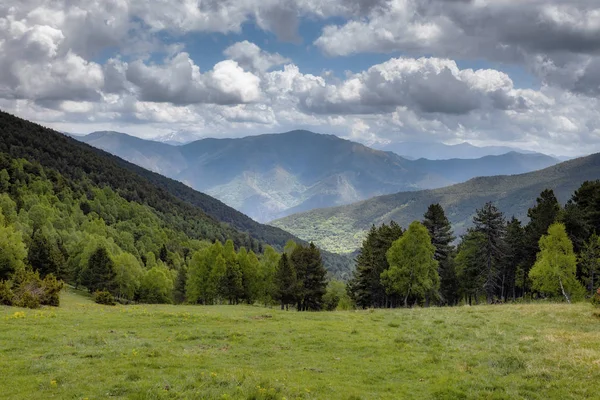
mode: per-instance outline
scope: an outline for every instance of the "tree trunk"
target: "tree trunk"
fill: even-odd
[[[562,281],[562,279],[559,274],[559,282],[562,293],[565,298],[569,304],[571,303],[569,298],[566,292],[565,291]]]

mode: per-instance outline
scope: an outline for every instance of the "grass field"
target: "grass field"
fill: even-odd
[[[4,399],[99,399],[108,397],[142,399],[297,399],[571,399],[600,399],[600,311],[587,304],[566,305],[556,304],[515,305],[319,313],[284,312],[274,309],[245,306],[99,306],[80,294],[65,292],[59,309],[27,310],[0,306],[0,397]]]

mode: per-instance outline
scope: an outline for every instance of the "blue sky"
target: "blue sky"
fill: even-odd
[[[199,136],[231,137],[304,128],[324,133],[332,133],[370,145],[419,140],[451,143],[498,144],[569,155],[600,149],[600,4],[587,0],[460,1],[426,0],[236,0],[159,0],[151,2],[136,0],[83,0],[76,6],[65,0],[6,1],[0,7],[0,108],[56,128],[81,133],[110,128],[147,138],[182,132]]]

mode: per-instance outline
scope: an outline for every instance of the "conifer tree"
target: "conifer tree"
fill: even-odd
[[[113,261],[105,247],[99,247],[91,255],[88,261],[87,268],[82,271],[82,276],[81,283],[92,293],[98,290],[106,290],[114,294],[115,290],[115,281],[116,275]]]
[[[594,233],[584,245],[580,255],[580,260],[579,260],[586,278],[587,278],[587,287],[592,297],[599,285],[600,265],[600,236]]]
[[[539,241],[542,235],[546,234],[550,225],[557,221],[560,213],[560,206],[552,189],[545,189],[536,200],[536,205],[528,210],[529,223],[525,226],[524,247],[524,266],[527,272],[532,267],[536,260],[536,256],[539,251]]]
[[[458,278],[460,291],[470,306],[474,300],[477,304],[479,295],[483,289],[485,280],[485,269],[486,261],[485,244],[487,240],[486,236],[481,232],[470,230],[462,237],[461,242],[458,247],[458,252],[455,260],[457,277]]]
[[[517,285],[523,290],[527,281],[527,277],[528,269],[525,268],[524,261],[524,256],[525,252],[524,245],[524,240],[525,233],[520,221],[514,217],[507,224],[505,241],[506,245],[506,253],[501,273],[503,278],[501,279],[502,285],[501,296],[504,300],[510,296],[515,299],[517,295],[516,291]]]
[[[32,268],[40,273],[40,277],[44,278],[47,274],[52,274],[61,279],[64,275],[63,266],[64,268],[65,260],[63,255],[59,250],[57,244],[52,242],[45,234],[42,229],[38,229],[33,235],[28,251],[28,261]]]
[[[296,272],[293,265],[288,261],[288,255],[284,252],[280,258],[275,277],[275,284],[277,289],[275,298],[280,301],[281,309],[287,309],[289,305],[295,302],[296,298],[296,294],[298,286]]]
[[[434,258],[438,261],[438,270],[440,277],[440,295],[442,303],[452,305],[456,304],[457,298],[458,284],[454,267],[453,256],[454,248],[451,244],[455,238],[450,223],[445,214],[444,210],[440,204],[431,204],[424,216],[423,224],[427,229],[431,238],[432,243],[436,249]]]
[[[505,254],[505,247],[504,238],[506,226],[503,215],[492,202],[488,202],[480,209],[476,211],[476,215],[473,219],[474,226],[473,230],[484,235],[485,240],[482,244],[485,257],[484,274],[483,288],[485,291],[488,303],[492,302],[500,287],[499,274]]]
[[[323,309],[323,297],[326,293],[327,283],[327,272],[324,266],[319,249],[311,242],[308,247],[303,248],[307,255],[307,266],[304,268],[305,272],[303,283],[304,300],[302,305],[302,309],[305,310],[317,311]]]

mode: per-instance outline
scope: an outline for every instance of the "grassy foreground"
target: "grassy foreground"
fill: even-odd
[[[283,399],[398,399],[402,398],[429,399],[588,399],[600,397],[600,311],[587,304],[566,305],[554,304],[516,305],[320,313],[300,313],[246,306],[100,306],[73,292],[65,292],[59,309],[27,310],[0,306],[0,391],[2,399],[99,399],[108,397],[142,399]]]

